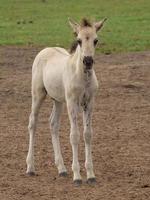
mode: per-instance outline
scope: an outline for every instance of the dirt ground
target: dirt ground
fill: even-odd
[[[96,55],[96,72],[100,86],[96,99],[93,120],[94,135],[93,138],[93,156],[95,171],[97,182],[95,186],[90,186],[86,184],[86,175],[84,167],[84,147],[83,138],[81,137],[79,160],[81,165],[81,173],[83,177],[83,183],[81,187],[74,187],[72,180],[71,164],[72,158],[71,147],[69,141],[69,124],[66,107],[63,114],[60,135],[61,144],[64,159],[69,175],[67,178],[59,177],[55,165],[48,120],[52,105],[51,99],[47,98],[42,107],[40,112],[36,138],[36,145],[35,149],[36,159],[36,170],[37,174],[34,178],[26,176],[26,158],[28,146],[28,135],[27,126],[31,103],[30,85],[31,79],[31,67],[34,57],[41,48],[25,47],[0,47],[0,200],[7,200],[87,200],[145,200],[150,199],[150,52],[108,55]],[[82,124],[82,120],[80,120],[80,125]]]

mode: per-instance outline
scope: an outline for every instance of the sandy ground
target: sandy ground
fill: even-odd
[[[47,98],[42,107],[40,112],[36,138],[36,145],[35,149],[36,159],[36,168],[37,176],[33,177],[26,176],[26,162],[25,162],[28,146],[28,135],[27,126],[31,103],[30,85],[31,79],[31,67],[34,57],[41,48],[0,47],[0,199],[3,200],[67,200],[130,200],[143,200],[150,199],[150,52],[112,55],[96,55],[96,71],[100,86],[96,99],[93,120],[94,133],[93,140],[93,156],[95,171],[97,182],[95,186],[90,186],[86,184],[86,175],[84,167],[84,147],[83,138],[81,137],[79,160],[81,165],[81,173],[84,181],[81,187],[74,187],[72,180],[71,164],[72,158],[71,147],[69,141],[69,123],[67,113],[65,108],[62,118],[62,123],[60,133],[60,138],[64,160],[69,173],[68,178],[62,178],[58,176],[56,168],[54,164],[54,158],[48,121],[52,106],[51,98]],[[81,126],[82,120],[79,121]]]

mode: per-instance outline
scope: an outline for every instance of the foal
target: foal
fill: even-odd
[[[97,37],[97,33],[101,28],[106,19],[92,24],[84,18],[80,25],[69,19],[69,22],[76,36],[76,42],[72,49],[70,54],[64,49],[59,47],[47,48],[41,51],[35,58],[32,69],[32,105],[28,128],[29,130],[29,148],[26,161],[27,163],[27,174],[31,175],[35,175],[34,160],[34,154],[35,132],[38,115],[40,107],[47,94],[53,99],[53,109],[50,118],[50,124],[52,137],[52,141],[55,157],[55,163],[58,169],[59,176],[67,176],[67,171],[64,164],[61,152],[59,138],[59,129],[60,119],[63,103],[66,101],[71,128],[70,133],[70,141],[72,146],[73,158],[72,167],[74,184],[79,185],[83,182],[80,173],[80,167],[78,159],[78,147],[80,136],[77,119],[81,107],[83,110],[84,135],[85,147],[85,166],[87,173],[87,182],[91,183],[95,182],[95,176],[93,171],[93,167],[91,149],[91,141],[92,135],[91,118],[94,95],[98,87],[97,79],[93,67],[94,63],[93,56],[94,58],[95,47],[98,41]]]

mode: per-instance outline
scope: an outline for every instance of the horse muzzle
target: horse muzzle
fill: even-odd
[[[94,61],[92,57],[90,56],[85,56],[83,59],[83,64],[85,65],[85,69],[88,70],[92,69],[92,68]]]

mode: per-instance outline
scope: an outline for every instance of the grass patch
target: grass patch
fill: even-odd
[[[67,18],[71,17],[79,21],[83,17],[87,17],[93,20],[99,20],[105,17],[109,18],[100,34],[101,44],[99,44],[98,48],[101,52],[108,53],[115,52],[138,51],[150,50],[150,25],[149,27],[150,14],[149,10],[150,6],[150,0],[127,0],[123,1],[119,0],[111,0],[107,1],[101,0],[71,0],[67,1],[63,0],[23,0],[0,0],[0,45],[29,45],[54,46],[60,46],[68,48],[73,38],[72,32],[68,24]]]

